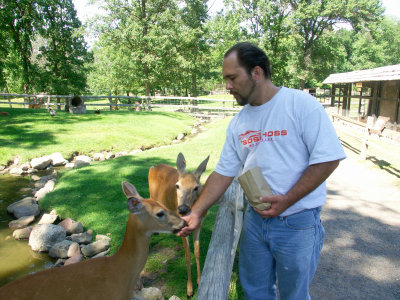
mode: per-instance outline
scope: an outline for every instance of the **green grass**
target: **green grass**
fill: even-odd
[[[55,208],[61,217],[69,217],[83,223],[86,229],[92,229],[95,233],[108,234],[112,237],[111,248],[111,253],[115,253],[121,244],[123,240],[128,214],[125,198],[121,189],[121,182],[125,180],[134,184],[140,194],[144,197],[149,197],[148,190],[147,175],[150,167],[159,163],[174,165],[179,151],[184,154],[187,162],[188,170],[195,170],[204,158],[210,154],[210,159],[206,171],[202,176],[203,183],[216,165],[224,140],[226,129],[229,119],[223,119],[207,125],[208,130],[185,142],[142,152],[134,156],[126,156],[103,162],[79,169],[65,171],[60,175],[54,191],[41,200],[41,207],[47,211]],[[159,286],[168,298],[174,294],[184,300],[186,293],[186,272],[185,257],[181,239],[174,235],[160,234],[152,237],[150,245],[151,254],[146,265],[146,274],[150,274],[147,279],[145,275],[144,285]],[[204,263],[218,207],[213,207],[205,219],[201,236],[201,266]],[[242,299],[242,294],[237,274],[237,263],[232,278],[232,299]],[[195,290],[197,290],[195,260],[192,252],[192,274]]]
[[[115,152],[124,151],[129,151],[140,148],[145,149],[170,143],[177,134],[190,131],[190,125],[194,124],[195,119],[185,114],[169,112],[103,111],[99,114],[90,113],[84,114],[72,114],[62,111],[58,111],[56,117],[51,117],[45,109],[18,109],[2,108],[2,111],[8,112],[10,116],[0,116],[0,164],[5,164],[16,156],[20,157],[23,162],[33,158],[51,154],[59,151],[67,159],[75,152],[87,154],[107,150]]]

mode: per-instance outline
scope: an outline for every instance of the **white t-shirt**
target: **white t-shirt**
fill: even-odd
[[[243,165],[243,173],[256,166],[260,167],[265,178],[269,184],[274,194],[286,194],[295,184],[309,165],[325,162],[344,159],[346,156],[330,120],[321,104],[309,94],[301,91],[282,87],[271,100],[260,106],[246,105],[232,120],[228,126],[226,140],[218,163],[215,170],[219,174],[232,177],[237,175]],[[325,182],[320,186],[287,209],[281,216],[287,216],[303,210],[322,206],[326,199],[326,187]]]

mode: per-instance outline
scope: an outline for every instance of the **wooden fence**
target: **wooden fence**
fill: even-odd
[[[46,108],[51,107],[56,107],[60,109],[64,108],[69,105],[73,97],[79,97],[84,101],[84,105],[93,109],[107,109],[111,110],[116,109],[145,110],[176,111],[187,112],[194,116],[203,117],[219,117],[222,115],[233,115],[240,111],[240,107],[238,107],[235,100],[231,99],[221,99],[190,97],[166,96],[116,96],[112,95],[104,96],[96,96],[52,95],[30,94],[9,94],[1,93],[0,97],[4,97],[4,101],[0,101],[0,104],[8,104],[10,108],[14,105],[22,105],[25,107],[42,105]],[[14,102],[13,98],[24,98],[24,101]],[[107,100],[107,103],[100,103],[101,100]]]
[[[206,259],[197,293],[196,299],[200,300],[219,299],[228,299],[232,270],[237,247],[242,227],[245,207],[245,202],[244,193],[236,178],[218,202],[219,207]]]

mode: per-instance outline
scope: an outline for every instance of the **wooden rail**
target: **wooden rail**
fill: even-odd
[[[228,299],[230,281],[234,260],[243,222],[244,208],[244,193],[236,178],[218,202],[219,208],[216,219],[201,279],[198,290],[196,299],[202,300],[217,299]]]

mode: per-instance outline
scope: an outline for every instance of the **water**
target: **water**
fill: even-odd
[[[14,218],[7,213],[7,206],[25,197],[32,196],[31,192],[25,188],[33,187],[33,184],[28,177],[12,176],[6,174],[0,176],[0,286],[1,286],[22,276],[50,267],[53,263],[52,259],[47,254],[41,253],[35,253],[29,246],[27,240],[17,241],[12,236],[13,230],[9,229],[8,224]]]

